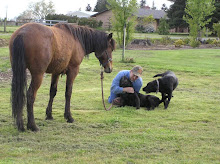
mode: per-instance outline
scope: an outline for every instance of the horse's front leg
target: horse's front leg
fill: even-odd
[[[33,131],[37,131],[39,130],[35,123],[33,108],[34,102],[36,97],[37,91],[39,88],[42,82],[43,76],[43,74],[39,74],[37,75],[32,75],[32,78],[31,83],[27,92],[27,114],[28,118],[27,129],[29,129]]]
[[[73,82],[79,71],[79,66],[75,67],[73,67],[68,70],[66,74],[67,75],[66,86],[65,98],[66,98],[65,109],[64,118],[68,121],[66,122],[72,123],[74,120],[71,115],[70,108],[70,103],[72,92],[72,88]]]
[[[59,75],[55,74],[53,74],[51,78],[51,82],[50,93],[50,97],[46,111],[46,120],[51,120],[53,119],[52,114],[52,106],[54,98],[56,95],[57,90],[57,86],[59,78]]]

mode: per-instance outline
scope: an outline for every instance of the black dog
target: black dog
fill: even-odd
[[[156,92],[161,92],[162,96],[162,100],[160,101],[164,102],[164,106],[166,110],[168,106],[171,99],[173,90],[177,87],[178,83],[178,80],[176,76],[173,72],[169,71],[166,72],[161,74],[158,74],[153,77],[163,76],[162,77],[157,80],[152,81],[148,83],[146,87],[143,88],[143,91],[147,92],[145,93]],[[168,99],[168,100],[165,99],[169,98]]]
[[[153,110],[156,106],[157,108],[162,101],[157,97],[152,95],[144,95],[140,93],[134,92],[136,93],[124,93],[120,94],[121,100],[121,106],[125,106],[126,105],[136,107],[136,109],[139,109],[141,107],[146,107],[148,111],[149,110]],[[125,76],[121,78],[120,83],[120,87],[133,87],[132,82]]]
[[[125,106],[125,105],[137,107],[135,108],[138,109],[140,108],[140,100],[138,96],[138,93],[137,92],[131,93],[125,93],[127,92],[123,93],[119,94],[119,95],[121,99],[121,106]],[[121,78],[120,83],[120,87],[124,87],[122,88],[129,87],[133,87],[133,85],[131,81],[125,76]]]

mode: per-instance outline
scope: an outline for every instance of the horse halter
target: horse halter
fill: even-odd
[[[108,54],[107,50],[103,51],[106,52],[104,54],[98,57],[97,56],[98,60],[99,58],[100,66],[102,65],[104,68],[111,60],[112,62],[112,58],[109,57],[109,52]],[[106,55],[108,59],[107,62],[103,63],[102,62],[100,59],[101,56],[102,57],[104,55]]]

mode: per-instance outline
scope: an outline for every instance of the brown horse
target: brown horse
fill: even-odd
[[[19,28],[12,36],[10,40],[10,57],[13,73],[11,95],[13,117],[15,118],[17,127],[19,131],[25,131],[22,115],[23,115],[23,109],[27,96],[27,128],[33,131],[37,131],[38,127],[36,126],[34,117],[33,106],[36,97],[37,91],[41,85],[44,73],[52,73],[51,80],[50,97],[46,112],[46,119],[53,119],[52,114],[52,106],[53,100],[56,94],[58,81],[60,74],[66,74],[67,76],[66,80],[65,105],[65,111],[64,116],[68,123],[72,123],[74,120],[71,115],[70,108],[70,102],[73,82],[79,71],[79,67],[85,55],[94,52],[96,57],[98,58],[106,73],[112,73],[112,52],[115,48],[115,42],[112,38],[112,33],[108,35],[104,32],[98,31],[90,28],[68,24],[57,24],[53,27],[49,27],[35,23],[28,23]],[[31,72],[31,82],[26,96],[27,79],[26,78],[26,68]]]

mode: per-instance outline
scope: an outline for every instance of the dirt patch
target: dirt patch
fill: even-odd
[[[0,72],[0,82],[6,82],[11,81],[12,75],[11,69],[6,72]]]
[[[9,42],[8,44],[8,40],[4,39],[0,39],[0,47],[3,47],[8,46]]]

